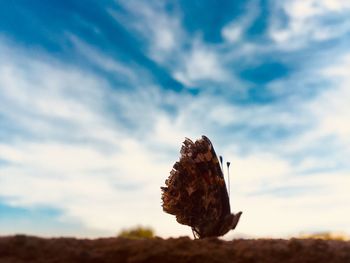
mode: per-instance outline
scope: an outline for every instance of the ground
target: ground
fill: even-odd
[[[164,239],[159,238],[147,239],[108,238],[94,239],[58,238],[50,239],[21,235],[0,237],[0,263],[39,262],[134,262],[188,262],[192,263],[221,262],[229,262],[246,263],[261,262],[314,263],[330,262],[335,263],[350,263],[350,242],[331,240],[309,239],[292,239],[288,240],[278,239],[241,239],[230,241],[226,241],[215,238],[211,238],[200,240],[192,240],[187,237]]]

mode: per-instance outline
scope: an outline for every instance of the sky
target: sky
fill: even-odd
[[[0,235],[23,233],[32,235],[93,237],[114,236],[123,229],[139,225],[152,227],[160,237],[192,236],[190,228],[177,223],[175,217],[161,211],[161,188],[179,154],[185,136],[194,140],[205,134],[212,140],[216,152],[231,162],[230,178],[231,208],[233,212],[244,211],[235,231],[229,233],[226,237],[286,237],[303,233],[334,231],[350,234],[350,102],[350,2],[339,0],[248,0],[224,1],[90,0],[82,1],[74,0],[28,1],[0,1]]]

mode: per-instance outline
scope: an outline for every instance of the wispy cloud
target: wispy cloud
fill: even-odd
[[[322,137],[331,136],[337,145],[336,150],[333,155],[333,161],[337,160],[338,165],[344,166],[348,168],[347,160],[350,153],[350,141],[349,137],[350,131],[350,109],[348,101],[350,100],[350,93],[349,89],[350,79],[347,73],[350,70],[349,55],[344,53],[343,56],[338,57],[328,66],[321,70],[321,74],[330,81],[331,88],[321,93],[317,100],[310,104],[310,110],[314,112],[315,116],[319,120],[318,125],[314,133],[315,137],[322,138]],[[329,163],[332,160],[328,160]]]
[[[138,79],[136,76],[134,71],[130,69],[127,65],[124,65],[114,60],[114,59],[103,54],[95,48],[86,43],[78,38],[78,37],[71,34],[66,34],[71,41],[76,49],[76,52],[79,53],[92,64],[93,64],[102,69],[113,74],[118,74],[119,79],[126,79],[130,82],[134,81],[134,83]]]
[[[171,14],[166,11],[166,4],[158,1],[150,1],[146,4],[138,1],[120,1],[118,4],[122,5],[123,10],[113,9],[114,8],[109,9],[109,13],[118,21],[122,23],[130,30],[145,41],[147,50],[149,56],[158,61],[163,62],[167,59],[171,59],[171,55],[182,46],[184,39],[184,35],[179,18],[176,14]],[[130,20],[130,16],[134,18]]]
[[[228,80],[228,75],[220,61],[219,56],[216,52],[199,44],[195,44],[189,53],[184,55],[183,62],[182,61],[183,68],[178,69],[174,74],[175,78],[190,87],[193,86],[200,85],[201,82],[209,81],[220,82],[224,82]]]
[[[286,1],[278,3],[274,3],[276,12],[271,24],[270,35],[272,39],[279,43],[281,48],[299,48],[304,46],[311,42],[317,42],[329,40],[340,37],[350,31],[350,21],[347,14],[349,13],[350,5],[344,1],[331,1],[327,0],[317,1]],[[283,12],[285,17],[279,15],[281,11]]]
[[[242,15],[241,17],[233,19],[233,20],[223,27],[221,33],[224,39],[229,42],[232,43],[236,43],[245,40],[245,35],[248,28],[253,25],[254,21],[257,19],[259,12],[260,14],[259,7],[259,3],[256,1],[247,1],[245,10]]]
[[[123,22],[126,26],[135,32],[138,36],[142,36],[146,43],[148,56],[164,66],[168,68],[174,78],[188,87],[199,86],[205,81],[222,82],[229,80],[228,75],[224,68],[220,54],[214,49],[204,43],[200,36],[200,32],[195,36],[191,36],[183,27],[180,20],[181,12],[176,9],[170,13],[166,11],[166,5],[158,2],[152,2],[144,5],[134,1],[121,2],[123,7],[128,10],[135,19],[129,19],[129,16],[114,10],[110,11],[111,15],[119,21]]]
[[[157,167],[151,165],[156,161],[149,156],[149,151],[127,132],[118,117],[130,118],[136,116],[121,116],[123,112],[127,113],[128,109],[122,108],[114,121],[108,110],[108,103],[118,103],[117,96],[111,100],[105,99],[113,92],[107,83],[92,73],[87,74],[77,68],[64,65],[56,61],[48,61],[28,55],[18,57],[14,54],[19,50],[6,48],[12,60],[1,64],[1,99],[4,103],[1,112],[11,124],[19,127],[21,133],[5,135],[13,142],[7,143],[3,142],[1,146],[1,158],[9,163],[1,169],[1,195],[10,204],[18,206],[51,206],[61,209],[65,216],[72,217],[93,227],[107,226],[116,229],[118,225],[123,226],[126,221],[115,208],[114,216],[108,216],[105,211],[100,213],[100,219],[114,218],[113,224],[96,220],[95,210],[111,208],[127,199],[126,207],[139,211],[143,205],[128,192],[121,190],[129,185],[148,196],[157,195],[152,192],[146,193],[153,178],[157,178],[160,185],[160,173],[156,171],[163,165],[159,162]],[[143,179],[138,174],[155,174],[151,178]],[[137,216],[127,224],[137,224]],[[123,106],[124,99],[121,95],[119,104]],[[157,211],[158,195],[154,203]],[[131,101],[131,93],[127,100]],[[81,94],[75,96],[76,92]],[[152,169],[148,170],[150,164]]]

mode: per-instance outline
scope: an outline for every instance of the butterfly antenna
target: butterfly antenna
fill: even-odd
[[[219,157],[222,171],[224,171],[223,166],[223,157],[220,155]]]
[[[225,163],[227,164],[227,169],[228,183],[228,188],[229,200],[230,198],[230,177],[229,172],[230,162]]]

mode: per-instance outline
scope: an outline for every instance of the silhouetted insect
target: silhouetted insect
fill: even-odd
[[[206,136],[202,136],[202,138],[194,142],[190,139],[186,138],[180,151],[181,155],[179,161],[175,163],[168,179],[165,181],[166,187],[161,187],[162,191],[163,210],[168,213],[176,216],[176,220],[180,223],[191,227],[195,237],[200,238],[217,236],[221,236],[225,234],[236,227],[242,213],[231,214],[229,197],[225,183],[222,167],[222,158],[220,155],[220,164],[212,144]],[[231,164],[228,161],[227,170]]]

